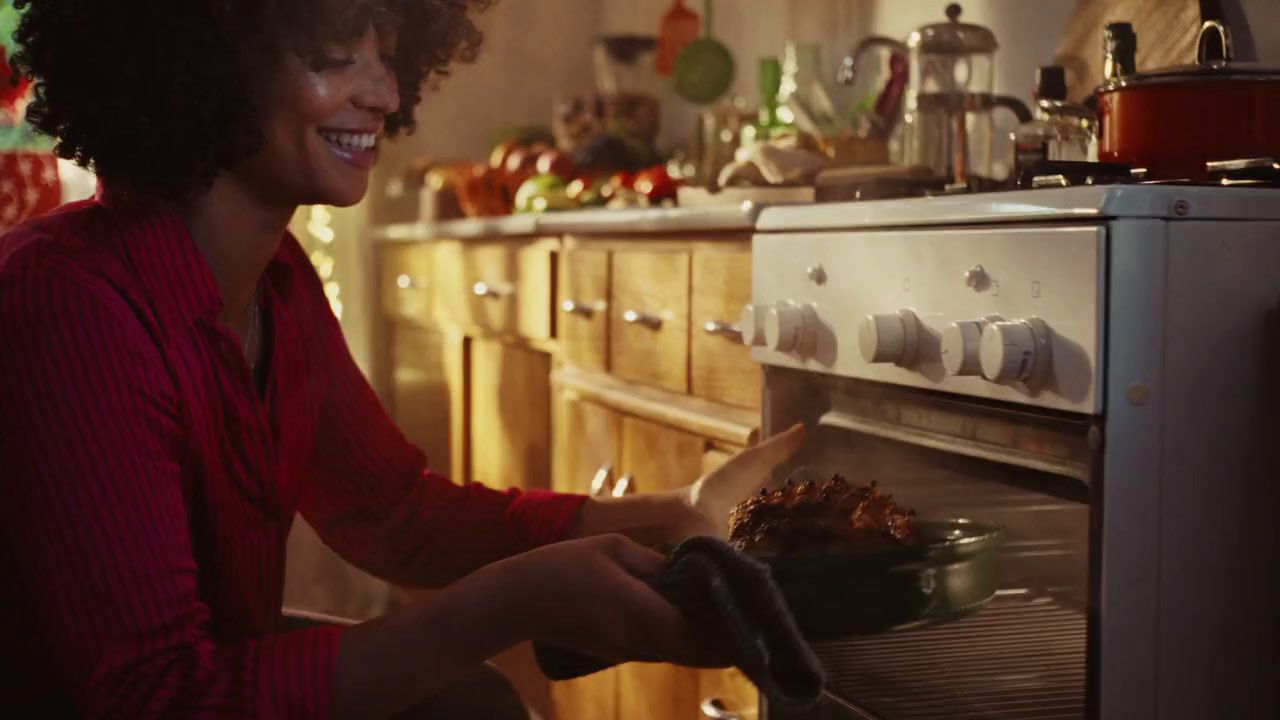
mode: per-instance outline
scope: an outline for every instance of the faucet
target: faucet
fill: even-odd
[[[878,47],[886,47],[905,55],[909,53],[908,47],[901,41],[883,36],[868,36],[860,41],[851,52],[843,60],[837,74],[837,82],[843,85],[852,85],[855,81],[859,62],[863,54],[870,49]]]

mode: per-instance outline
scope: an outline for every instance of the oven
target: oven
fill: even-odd
[[[1280,288],[1280,205],[1273,191],[1182,187],[1050,189],[995,195],[765,210],[754,243],[753,304],[744,313],[741,330],[765,370],[763,425],[766,435],[805,421],[812,432],[793,466],[808,465],[878,485],[929,518],[961,517],[1002,524],[1007,536],[997,568],[998,593],[984,610],[955,622],[816,646],[828,673],[828,696],[820,708],[800,717],[759,709],[768,720],[968,718],[1272,718],[1280,675],[1280,557],[1277,395],[1269,377],[1280,373],[1274,340]]]

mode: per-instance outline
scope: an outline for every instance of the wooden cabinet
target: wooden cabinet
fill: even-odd
[[[752,361],[749,349],[741,343],[741,334],[737,324],[743,308],[751,299],[751,256],[748,250],[697,249],[692,256],[690,387],[692,394],[714,401],[736,406],[759,409],[761,400],[762,370]]]
[[[380,292],[390,368],[382,371],[389,406],[407,436],[427,452],[436,468],[448,467],[454,480],[501,488],[545,488],[574,493],[658,492],[687,485],[754,440],[759,422],[761,374],[733,331],[751,291],[750,245],[745,236],[722,234],[704,237],[638,237],[495,238],[384,245],[380,250]],[[551,684],[537,673],[526,644],[496,659],[533,710],[547,720],[699,720],[701,701],[714,696],[735,714],[754,717],[755,689],[736,671],[697,670],[661,664],[631,663],[575,681]]]
[[[557,460],[556,488],[576,492],[590,492],[592,479],[604,468],[613,467],[613,479],[627,479],[630,492],[654,492],[684,486],[702,474],[706,439],[662,424],[620,414],[596,402],[579,399],[570,392],[560,392],[556,414],[555,441]],[[580,680],[554,684],[552,691],[558,717],[564,720],[580,718],[600,718],[610,720],[668,720],[697,718],[703,680],[699,671],[663,664],[630,663]]]
[[[687,485],[701,475],[702,454],[706,448],[706,440],[692,434],[644,420],[629,417],[622,420],[623,472],[633,477],[634,487],[642,493],[672,489]],[[699,715],[699,680],[697,671],[667,664],[629,663],[618,668],[619,718],[627,720],[695,720]]]
[[[622,472],[634,478],[633,489],[638,492],[652,492],[674,489],[689,485],[701,475],[703,454],[708,442],[702,437],[667,426],[634,417],[624,417],[622,421]]]
[[[553,489],[562,492],[584,494],[591,493],[591,481],[603,470],[616,474],[622,459],[622,416],[600,404],[581,400],[569,393],[560,392],[556,404],[556,414],[553,422],[554,456]]]
[[[558,338],[562,357],[571,365],[595,372],[606,372],[608,368],[609,286],[610,261],[608,251],[599,249],[572,249],[562,253],[560,261],[560,277],[558,301]]]
[[[689,254],[681,252],[621,250],[613,253],[609,343],[611,373],[622,379],[680,393],[688,391],[689,324]]]
[[[434,272],[434,246],[418,244],[387,245],[382,251],[384,257],[379,269],[380,273],[379,284],[383,309],[386,316],[391,319],[418,324],[428,323],[435,317],[436,278]]]
[[[467,362],[466,339],[459,334],[441,330],[427,329],[405,323],[394,323],[390,331],[392,366],[388,398],[389,412],[407,438],[426,453],[431,467],[460,480],[465,479],[465,431],[467,402],[464,380]]]
[[[616,469],[621,461],[622,419],[620,415],[599,404],[580,400],[563,391],[557,396],[553,426],[555,468],[553,486],[557,491],[584,494],[590,493],[593,478],[600,472]],[[617,668],[575,680],[556,683],[551,686],[551,696],[558,720],[597,718],[615,720],[618,716]]]
[[[759,702],[759,695],[753,683],[737,668],[703,670],[698,672],[698,689],[699,701],[710,699],[718,699],[726,710],[745,719],[755,719]],[[704,453],[702,461],[702,473],[706,474],[717,469],[731,458],[734,453],[718,448],[713,448]]]
[[[551,435],[548,420],[551,416],[551,396],[550,385],[551,359],[548,354],[489,338],[477,338],[472,341],[468,386],[470,398],[470,480],[495,488],[550,489]]]
[[[737,667],[719,670],[704,670],[698,672],[698,694],[701,702],[710,699],[718,699],[725,710],[747,720],[755,720],[758,712],[759,696],[754,684]]]
[[[464,241],[444,240],[433,243],[434,323],[458,328],[470,334],[516,337],[537,341],[549,340],[553,334],[552,312],[555,241],[528,239],[521,241]]]

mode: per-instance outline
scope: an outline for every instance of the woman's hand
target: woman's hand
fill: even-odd
[[[694,643],[693,634],[680,612],[647,584],[664,569],[666,557],[621,535],[611,534],[553,544],[496,563],[476,573],[489,575],[496,584],[504,586],[523,636],[579,650],[614,661],[658,661],[705,667],[724,666],[717,654]]]
[[[702,532],[692,533],[727,538],[729,513],[735,506],[763,489],[776,469],[791,458],[803,444],[805,432],[803,424],[796,426],[736,455],[723,465],[681,491],[686,502],[703,522]]]
[[[666,557],[617,534],[600,536],[550,545],[488,565],[424,600],[344,630],[341,642],[333,701],[336,718],[389,717],[421,701],[502,650],[526,640],[539,639],[615,661],[661,661],[701,667],[720,667],[728,664],[715,650],[699,646],[681,614],[645,582],[664,569]]]
[[[708,535],[723,538],[728,536],[728,515],[733,507],[764,487],[776,469],[794,455],[804,442],[804,426],[799,425],[737,454],[724,465],[688,486],[674,491],[644,494],[619,498],[591,498],[583,506],[571,537],[584,537],[605,533],[622,533],[643,544],[654,546],[676,542],[695,535]]]

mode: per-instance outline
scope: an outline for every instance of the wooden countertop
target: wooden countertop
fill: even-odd
[[[473,239],[546,235],[605,235],[612,236],[670,234],[688,232],[751,232],[762,206],[747,202],[734,205],[676,208],[600,209],[452,220],[428,223],[424,222],[394,224],[376,228],[373,232],[374,239],[381,242],[412,242],[440,239]]]

